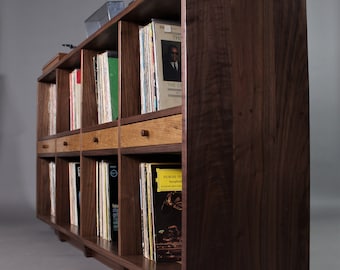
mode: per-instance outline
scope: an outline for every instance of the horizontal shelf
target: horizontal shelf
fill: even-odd
[[[48,216],[38,215],[37,217],[44,222],[50,225],[57,233],[61,241],[67,241],[71,239],[80,243],[82,242],[82,238],[80,236],[78,232],[78,227],[73,225],[61,225],[57,224],[54,216]],[[58,232],[60,233],[62,234],[58,234]]]
[[[106,258],[109,262],[113,263],[131,270],[147,270],[151,269],[164,270],[181,270],[181,263],[157,263],[153,261],[148,259],[141,255],[129,256],[118,256],[118,247],[117,242],[108,241],[98,237],[81,237],[78,233],[78,227],[71,225],[59,225],[55,223],[55,217],[51,216],[45,216],[39,215],[38,218],[44,222],[50,225],[55,231],[61,241],[65,241],[69,242],[79,248],[82,249],[87,257],[97,257],[98,255],[104,259]]]
[[[178,106],[171,108],[162,110],[160,111],[147,113],[145,114],[137,115],[120,119],[121,126],[122,125],[130,124],[135,123],[150,120],[164,117],[169,116],[180,114],[182,113],[182,106]]]
[[[131,256],[119,256],[117,251],[117,247],[115,242],[110,242],[97,237],[95,238],[88,238],[84,237],[83,240],[84,245],[94,252],[97,253],[115,263],[130,270],[148,270],[152,269],[163,270],[181,270],[181,263],[157,263],[153,261],[148,259],[141,255]]]
[[[51,159],[55,158],[55,153],[38,153],[37,156],[38,157],[40,158]]]
[[[80,129],[75,129],[77,130],[71,130],[60,132],[54,135],[57,138],[69,136],[73,135],[80,134],[81,129],[80,131]]]
[[[123,118],[119,119],[120,125],[125,125],[155,119],[175,115],[182,114],[182,106],[177,106],[172,108],[166,109],[160,111],[154,112]],[[38,141],[42,141],[69,136],[82,133],[105,129],[118,126],[118,121],[116,120],[111,122],[100,124],[94,126],[88,127],[83,127],[85,128],[69,131],[64,131],[56,134],[44,136],[38,139]]]
[[[37,213],[37,218],[38,218],[44,222],[52,226],[55,226],[56,225],[55,216],[46,216],[38,214]]]
[[[97,131],[95,130],[100,130],[113,127],[117,127],[118,125],[118,121],[116,120],[111,122],[95,125],[96,126],[86,127],[82,128],[82,133],[86,132]]]
[[[54,135],[49,135],[38,138],[37,137],[37,141],[44,141],[57,138],[58,137],[57,134],[52,134]]]
[[[121,149],[121,154],[126,155],[131,155],[150,154],[158,154],[162,153],[167,154],[175,153],[176,154],[180,154],[182,150],[182,144],[179,143],[177,144],[157,145],[151,146],[134,147],[124,148]]]
[[[103,149],[99,150],[90,150],[82,151],[82,155],[85,156],[90,157],[107,156],[113,156],[118,155],[118,149]]]
[[[69,158],[74,157],[79,157],[81,152],[79,151],[71,151],[69,152],[61,152],[55,153],[55,156],[58,157],[71,157]]]

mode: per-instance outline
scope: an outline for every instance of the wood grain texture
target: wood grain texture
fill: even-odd
[[[140,255],[123,256],[119,256],[117,252],[117,247],[111,242],[104,240],[100,238],[84,238],[83,241],[86,247],[93,251],[92,252],[93,257],[101,261],[114,269],[121,269],[116,267],[119,265],[124,269],[135,270],[180,270],[182,266],[178,263],[164,263],[158,264],[155,262],[147,259]],[[100,260],[99,257],[105,258],[105,261]]]
[[[80,163],[81,161],[81,183],[80,187],[82,196],[81,197],[80,224],[80,233],[81,237],[96,237],[96,176],[96,171],[95,166],[96,160],[92,158],[81,156]]]
[[[141,228],[141,214],[139,196],[139,160],[118,154],[119,188],[119,194],[118,198],[119,210],[119,215],[118,222],[119,220],[118,243],[118,253],[120,256],[135,255],[140,255],[142,251]]]
[[[70,210],[69,189],[69,179],[68,160],[61,158],[56,158],[56,224],[61,225],[70,225]]]
[[[82,133],[82,147],[81,145],[82,151],[85,151],[91,150],[112,149],[117,149],[118,147],[118,127],[113,127],[111,128],[104,129],[102,130],[98,130],[90,132]]]
[[[49,153],[54,154],[55,150],[55,139],[48,139],[50,140],[38,141],[37,144],[37,154],[45,154]]]
[[[57,101],[56,132],[58,133],[68,131],[70,130],[70,121],[69,117],[70,113],[69,94],[70,96],[69,87],[69,71],[60,69],[59,68],[56,72],[57,97]]]
[[[81,141],[81,135],[79,134],[75,134],[73,135],[61,137],[56,139],[56,152],[58,153],[69,152],[80,151]]]
[[[122,118],[135,115],[140,114],[140,74],[139,41],[139,25],[122,21],[118,25],[118,37],[119,75],[119,112],[120,118]]]
[[[187,104],[184,133],[184,150],[185,202],[184,222],[186,238],[184,248],[184,269],[246,269],[259,270],[308,269],[309,253],[309,127],[307,50],[305,0],[293,1],[208,1],[198,1],[186,0],[186,35],[185,39],[187,76],[185,99]],[[197,156],[198,144],[201,154]]]
[[[124,148],[129,147],[135,147],[156,145],[171,144],[181,143],[182,139],[182,115],[174,115],[176,116],[171,116],[142,122],[123,126],[121,126],[120,137],[120,147]]]
[[[124,125],[128,124],[135,123],[143,121],[155,119],[178,114],[181,114],[182,110],[182,106],[176,106],[178,107],[174,107],[158,111],[149,113],[135,115],[130,117],[120,119],[120,125]]]
[[[305,0],[256,0],[252,1],[212,0],[182,0],[183,52],[184,104],[180,115],[180,107],[152,114],[140,115],[140,96],[138,24],[148,22],[151,18],[178,19],[180,12],[179,1],[135,0],[129,8],[63,58],[56,71],[49,69],[38,79],[38,108],[37,215],[57,230],[62,238],[85,250],[86,255],[92,256],[114,268],[137,270],[204,270],[208,269],[251,270],[309,270],[309,134],[306,17]],[[140,162],[182,159],[183,163],[183,265],[176,264],[158,264],[142,258],[141,235],[141,217],[139,199],[138,167]],[[119,233],[117,246],[96,237],[95,174],[95,161],[102,158],[117,158],[119,167]],[[119,120],[107,125],[97,125],[92,58],[98,51],[118,48],[119,60]],[[69,92],[68,73],[80,65],[82,69],[84,92],[82,129],[73,134],[69,130]],[[80,235],[69,224],[68,161],[81,159],[81,190]],[[45,114],[47,110],[46,86],[44,82],[56,81],[58,87],[57,134],[55,138],[47,135],[48,120]],[[57,213],[55,224],[50,217],[50,205],[48,177],[48,161],[53,159],[55,153],[57,170]],[[44,152],[43,144],[56,140],[56,152]]]
[[[93,58],[97,53],[96,51],[82,50],[81,55],[82,89],[83,96],[82,97],[82,128],[90,127],[94,126],[98,124],[98,118],[96,97],[95,88],[95,82],[94,73],[95,75],[94,69]]]
[[[230,1],[186,1],[186,34],[183,39],[185,43],[187,57],[185,61],[187,72],[185,98],[183,105],[187,103],[184,128],[184,151],[185,160],[183,160],[184,201],[185,209],[183,213],[183,222],[185,239],[183,250],[183,269],[191,270],[208,269],[232,269],[232,229],[233,173],[232,120],[231,53],[230,18],[231,12]]]
[[[40,158],[37,158],[36,165],[37,171],[37,175],[36,196],[37,208],[36,212],[38,217],[41,216],[50,217],[51,213],[50,187],[49,172],[49,160]]]
[[[48,112],[49,96],[49,88],[50,84],[46,83],[42,83],[40,82],[37,87],[37,138],[39,139],[45,136],[49,136],[49,116]]]

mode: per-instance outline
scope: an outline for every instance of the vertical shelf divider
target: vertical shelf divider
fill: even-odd
[[[38,139],[45,136],[49,135],[49,116],[48,112],[49,102],[49,85],[51,84],[39,82],[38,85],[38,93],[37,102],[38,106],[37,111],[37,123],[39,123],[37,126],[37,137]]]
[[[62,226],[70,224],[70,211],[69,188],[69,173],[68,160],[58,157],[56,159],[56,221],[57,225],[61,225]]]
[[[98,124],[97,108],[95,88],[95,72],[94,70],[93,57],[98,53],[95,51],[83,49],[81,52],[81,67],[82,71],[81,72],[82,90],[83,94],[82,105],[82,128],[86,127],[90,127],[94,126]]]
[[[81,180],[81,197],[80,220],[80,237],[92,238],[96,237],[96,178],[95,161],[93,158],[85,157],[82,154],[80,164],[81,168],[81,172],[80,176]]]
[[[131,255],[140,255],[142,251],[141,250],[141,214],[139,198],[139,161],[137,160],[120,154],[118,159],[119,169],[119,209],[118,250],[118,254],[122,256]]]
[[[51,210],[50,189],[48,160],[37,157],[37,188],[36,192],[37,206],[37,215],[46,217],[50,216]]]
[[[120,21],[118,24],[118,49],[120,82],[119,83],[120,87],[119,96],[119,106],[120,118],[136,115],[140,114],[140,74],[139,51],[139,26],[135,23]]]
[[[70,129],[70,109],[69,98],[70,94],[69,89],[69,71],[60,69],[57,69],[56,75],[57,93],[57,125],[56,127],[57,133],[62,132],[69,131]]]

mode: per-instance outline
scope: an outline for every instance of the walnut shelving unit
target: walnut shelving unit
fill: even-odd
[[[58,62],[45,70],[38,80],[37,177],[37,217],[51,226],[62,241],[67,241],[84,251],[84,255],[96,258],[114,269],[151,270],[201,270],[205,269],[266,270],[309,269],[309,112],[306,13],[305,0],[204,1],[200,0],[135,0],[129,7],[84,41]],[[183,175],[183,263],[155,263],[142,257],[138,177],[138,162],[157,160],[182,161]],[[182,50],[183,106],[140,116],[138,26],[148,23],[151,18],[181,21],[183,31]],[[109,242],[96,237],[95,190],[95,161],[103,157],[117,160],[119,167],[119,225],[118,242]],[[92,57],[102,50],[117,50],[119,58],[119,119],[101,126],[97,124]],[[81,68],[83,90],[82,129],[69,131],[68,74],[75,68]],[[70,224],[68,190],[68,161],[81,161],[81,205],[79,230]],[[48,136],[47,99],[46,91],[50,83],[57,84],[57,134]],[[48,163],[53,159],[56,164],[57,191],[56,216],[51,217],[48,175]],[[150,136],[141,136],[141,129],[147,129]]]

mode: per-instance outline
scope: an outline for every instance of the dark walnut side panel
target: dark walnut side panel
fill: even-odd
[[[232,96],[231,65],[230,1],[197,1],[187,0],[186,5],[186,39],[187,61],[186,65],[187,75],[185,98],[183,104],[187,105],[184,118],[185,123],[183,129],[184,133],[183,166],[184,183],[183,190],[185,208],[183,218],[183,223],[185,239],[183,253],[185,270],[218,269],[231,269],[232,244],[233,186],[233,163]]]
[[[308,269],[309,261],[309,128],[307,50],[305,1],[224,1],[210,1],[209,5],[202,1],[187,0],[187,7],[187,97],[188,103],[187,114],[186,154],[187,158],[186,173],[186,201],[185,224],[187,237],[184,251],[186,269],[246,269],[259,270]],[[217,23],[206,24],[206,20]]]

